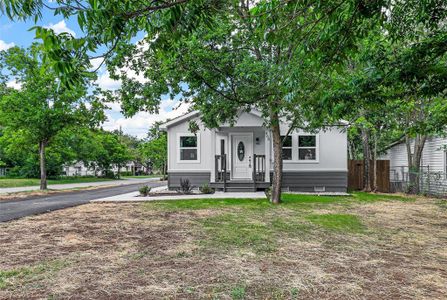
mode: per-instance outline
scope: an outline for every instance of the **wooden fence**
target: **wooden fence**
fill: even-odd
[[[364,171],[363,160],[349,160],[348,165],[348,188],[351,190],[362,190],[364,185]],[[377,160],[377,168],[376,172],[377,178],[377,191],[386,193],[390,192],[390,160]],[[373,187],[373,181],[374,179],[373,172],[374,168],[372,160],[370,163],[370,182]]]

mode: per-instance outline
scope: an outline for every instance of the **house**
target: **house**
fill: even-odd
[[[79,161],[69,165],[63,167],[62,175],[67,176],[101,176],[103,172],[93,169],[95,168],[90,168],[84,165],[84,163]],[[134,175],[150,173],[152,170],[141,164],[131,161],[125,165],[121,167],[121,173],[130,173]],[[111,171],[117,173],[119,168],[115,165],[113,165]]]
[[[441,137],[430,137],[426,139],[421,161],[421,172],[420,176],[421,184],[421,191],[433,194],[445,194],[447,190],[447,138]],[[408,159],[406,145],[404,142],[397,142],[390,147],[382,158],[383,159],[390,159],[390,176],[391,186],[394,191],[404,191],[409,180]],[[413,149],[413,141],[411,144],[411,149]]]
[[[219,190],[251,191],[270,187],[273,170],[273,161],[272,136],[270,130],[264,127],[260,112],[252,110],[248,112],[240,112],[234,124],[223,124],[217,129],[207,129],[200,120],[200,113],[196,111],[191,112],[163,124],[161,129],[167,132],[168,144],[168,188],[173,189],[180,187],[180,178],[189,179],[191,184],[198,187],[206,183]],[[315,134],[299,131],[295,131],[287,137],[283,146],[284,169],[283,178],[283,189],[288,191],[319,192],[347,192],[347,134],[345,129],[346,125],[341,124],[327,127]],[[189,130],[189,121],[195,121],[199,126],[199,131],[193,134]],[[281,132],[285,135],[288,130],[288,124],[284,122],[281,126]]]

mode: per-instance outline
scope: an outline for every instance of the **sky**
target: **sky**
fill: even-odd
[[[124,133],[130,134],[142,138],[146,137],[148,130],[155,121],[163,121],[169,118],[173,118],[186,113],[188,107],[185,105],[180,105],[177,99],[170,99],[167,95],[162,100],[158,114],[151,114],[143,112],[137,113],[133,118],[125,118],[121,112],[120,103],[113,103],[109,105],[110,109],[106,111],[107,120],[102,127],[106,130],[122,129]],[[83,35],[75,21],[71,20],[65,20],[60,16],[55,16],[49,11],[43,13],[42,19],[36,24],[32,21],[24,22],[12,22],[4,16],[0,16],[0,52],[14,46],[27,47],[34,42],[34,31],[28,30],[35,25],[43,26],[53,29],[56,33],[67,32],[79,37]],[[120,82],[112,80],[109,76],[107,72],[103,66],[98,72],[97,84],[104,89],[114,90],[120,88]],[[9,82],[8,86],[19,88],[16,82]],[[94,61],[93,64],[98,63]]]

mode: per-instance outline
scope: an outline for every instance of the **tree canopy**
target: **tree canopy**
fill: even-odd
[[[0,95],[0,124],[7,131],[17,133],[29,143],[39,146],[41,167],[41,188],[46,189],[46,160],[45,150],[48,145],[52,143],[55,136],[66,128],[76,126],[96,126],[104,119],[103,106],[94,95],[88,92],[89,85],[79,86],[71,89],[61,85],[57,75],[49,66],[42,62],[42,48],[36,44],[28,49],[23,49],[16,47],[0,52],[0,69],[3,83],[14,81],[19,85],[18,89],[8,87],[2,83],[2,91]]]

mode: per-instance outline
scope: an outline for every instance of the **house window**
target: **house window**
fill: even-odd
[[[194,161],[198,160],[198,157],[197,136],[180,136],[180,160],[185,161]]]
[[[283,160],[292,160],[292,137],[290,136],[281,136],[281,140],[284,141],[282,148],[282,154]]]
[[[301,160],[314,160],[314,162],[317,158],[317,140],[316,135],[301,135],[299,136],[298,137],[298,159]]]

